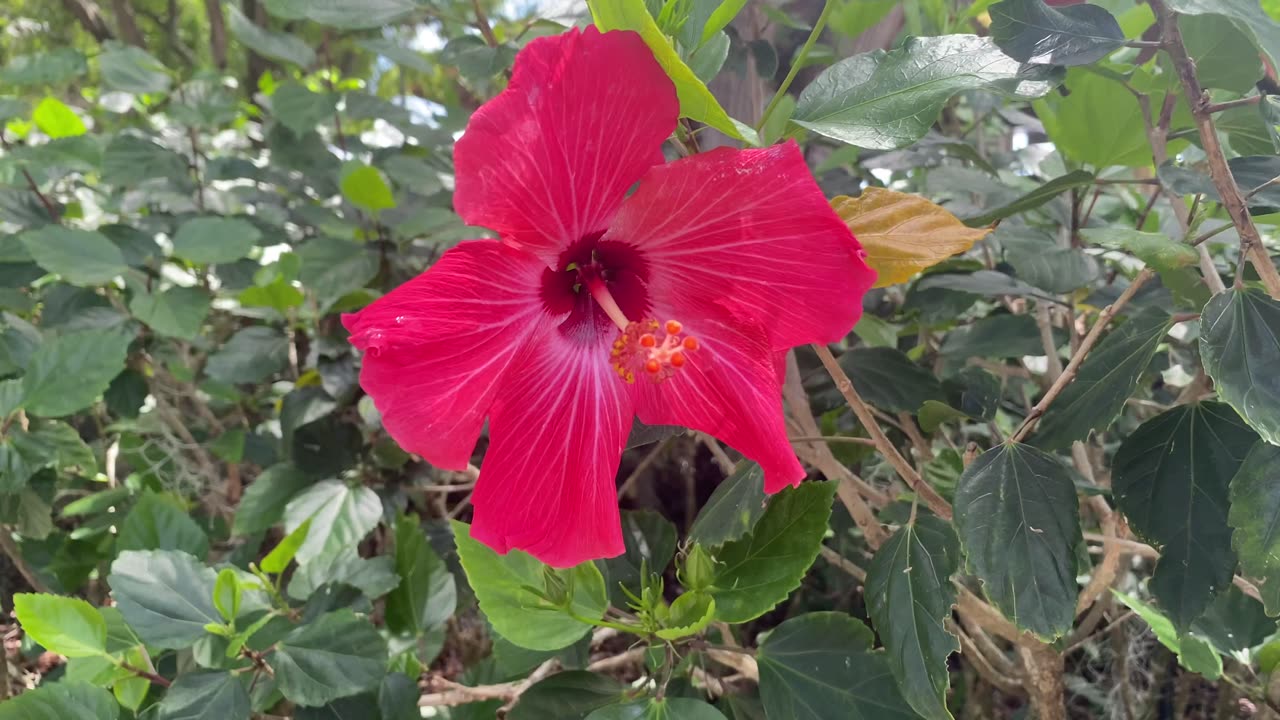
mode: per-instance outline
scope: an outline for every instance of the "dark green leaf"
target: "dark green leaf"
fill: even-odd
[[[135,504],[120,526],[117,541],[117,550],[179,550],[198,558],[203,558],[208,554],[209,542],[205,533],[190,515],[188,510],[178,498],[148,491]]]
[[[713,547],[739,539],[751,531],[764,513],[768,500],[763,489],[763,471],[757,463],[743,459],[737,466],[733,473],[718,485],[697,515],[689,532],[690,539],[704,546]]]
[[[0,82],[21,86],[44,85],[60,85],[87,73],[88,69],[85,57],[80,51],[70,47],[61,47],[50,51],[36,54],[13,56],[0,73]]]
[[[226,263],[245,257],[261,237],[260,231],[248,221],[238,218],[210,216],[191,219],[179,227],[173,238],[173,252],[177,256],[197,264]]]
[[[924,516],[901,528],[877,550],[867,574],[865,594],[871,618],[885,645],[890,667],[909,704],[923,717],[950,720],[951,716],[946,707],[946,696],[949,685],[947,656],[960,649],[957,639],[944,628],[943,620],[950,618],[955,595],[950,579],[959,567],[958,539],[950,524],[932,516]]]
[[[915,287],[920,290],[943,289],[990,296],[1008,295],[1047,298],[1048,296],[1036,288],[1001,272],[988,270],[980,270],[972,272],[939,272],[925,276],[916,283]]]
[[[286,531],[293,532],[305,522],[310,522],[310,529],[305,540],[296,552],[299,563],[305,563],[316,557],[357,545],[378,523],[382,515],[382,504],[375,492],[365,487],[353,487],[337,480],[324,480],[309,487],[291,499],[286,507],[283,518]]]
[[[1117,504],[1139,535],[1163,548],[1151,584],[1151,591],[1177,628],[1185,631],[1230,580],[1235,564],[1228,515],[1230,481],[1258,437],[1226,404],[1206,403],[1178,406],[1146,422],[1123,442],[1113,461],[1113,488]]]
[[[265,326],[254,326],[240,330],[208,359],[205,369],[207,374],[215,380],[230,384],[261,382],[285,367],[288,361],[288,339],[277,329]]]
[[[157,720],[249,720],[252,710],[248,693],[237,676],[225,671],[198,671],[180,675],[166,693],[157,710]]]
[[[1246,594],[1234,584],[1228,584],[1224,591],[1219,594],[1204,614],[1192,623],[1192,632],[1208,640],[1220,654],[1244,651],[1259,646],[1275,633],[1277,628],[1276,620],[1267,616],[1262,603]]]
[[[258,25],[245,17],[238,7],[228,4],[228,25],[231,32],[239,41],[252,50],[264,56],[296,65],[304,69],[308,68],[315,63],[316,57],[314,52],[305,40],[290,34],[271,31]]]
[[[291,464],[279,464],[268,468],[250,484],[237,508],[232,531],[237,535],[250,535],[265,531],[282,520],[287,503],[313,481]]]
[[[1206,373],[1212,378],[1219,396],[1233,407],[1264,439],[1273,444],[1280,444],[1280,376],[1274,370],[1280,366],[1280,302],[1257,290],[1247,289],[1232,289],[1214,296],[1205,307],[1201,320],[1200,348]]]
[[[609,677],[583,671],[569,671],[556,674],[536,683],[520,696],[519,701],[508,716],[508,720],[585,720],[594,710],[617,702],[622,699],[625,687]]]
[[[281,691],[286,698],[298,704],[312,706],[375,689],[386,674],[387,648],[383,639],[369,621],[358,617],[347,609],[324,615],[313,622],[298,627],[282,639],[269,659]]]
[[[160,334],[187,340],[197,337],[210,310],[211,299],[206,291],[197,287],[173,287],[156,294],[136,294],[129,303],[130,313]]]
[[[1110,426],[1148,367],[1160,343],[1172,325],[1172,319],[1166,312],[1153,308],[1135,315],[1104,338],[1080,366],[1076,377],[1049,407],[1033,437],[1035,446],[1050,450],[1068,448],[1073,441],[1085,439],[1091,430],[1103,430]]]
[[[870,149],[891,149],[908,145],[924,136],[949,98],[965,90],[984,89],[1026,98],[1045,94],[1053,87],[1045,67],[1026,67],[1002,53],[990,39],[969,35],[949,35],[940,37],[908,38],[902,47],[887,53],[879,50],[847,58],[828,68],[801,93],[793,119],[798,125],[839,141]]]
[[[279,86],[271,96],[273,117],[300,136],[323,122],[331,122],[337,105],[337,97],[330,93],[317,93],[296,82],[288,82]]]
[[[571,602],[573,613],[583,618],[598,619],[603,616],[608,600],[603,578],[598,568],[591,561],[566,570],[554,570],[524,552],[513,550],[502,556],[470,537],[470,526],[453,520],[452,526],[460,560],[482,610],[496,631],[516,645],[535,650],[555,650],[572,644],[592,627],[575,619],[560,607],[532,592],[530,588],[544,588],[548,572],[573,591]]]
[[[80,468],[82,472],[89,473],[96,469],[96,461],[92,449],[87,446],[74,428],[62,421],[35,420],[24,429],[19,423],[10,427],[0,439],[0,493],[9,493],[21,491],[35,473],[47,467],[69,470],[73,468]]]
[[[99,68],[102,81],[107,88],[137,95],[167,92],[172,82],[162,63],[142,49],[131,45],[116,45],[106,49],[98,56]]]
[[[1239,29],[1253,39],[1255,43],[1264,53],[1268,55],[1273,66],[1280,65],[1280,25],[1266,14],[1257,0],[1169,0],[1168,6],[1178,13],[1188,15],[1217,15],[1228,19]]]
[[[844,353],[838,361],[849,375],[857,391],[871,404],[889,411],[915,413],[927,400],[943,400],[944,396],[940,382],[933,374],[913,362],[902,352],[894,348],[878,347],[859,347]]]
[[[623,511],[621,518],[625,550],[622,555],[604,561],[606,575],[608,579],[610,595],[615,606],[626,607],[628,598],[618,585],[624,586],[638,597],[641,587],[641,569],[643,564],[650,573],[663,573],[675,554],[677,542],[677,531],[672,523],[654,511]]]
[[[83,286],[94,286],[106,283],[125,272],[128,267],[119,249],[105,236],[100,233],[51,225],[22,234],[21,239],[34,261],[47,271],[60,275],[66,282]]]
[[[119,716],[119,707],[109,691],[83,683],[71,682],[47,682],[36,688],[0,704],[0,720],[116,720]]]
[[[188,164],[182,156],[149,140],[133,135],[117,135],[107,146],[103,155],[103,182],[121,187],[128,187],[153,178],[176,180],[188,178]]]
[[[1068,66],[1090,64],[1104,58],[1125,43],[1124,34],[1116,20],[1106,9],[1095,5],[1073,5],[1058,9],[1048,6],[1041,0],[1003,0],[990,7],[991,35],[996,44],[1009,56],[1022,62]]]
[[[1051,180],[1003,205],[985,210],[980,214],[963,218],[964,223],[972,227],[978,227],[988,225],[998,220],[1045,205],[1059,195],[1074,188],[1093,185],[1094,177],[1091,173],[1081,170],[1076,170]]]
[[[299,277],[305,288],[316,294],[321,309],[326,309],[343,296],[362,288],[377,274],[379,267],[378,256],[370,247],[345,240],[322,236],[309,241],[297,250],[301,263]]]
[[[265,0],[264,5],[270,14],[287,19],[308,19],[318,23],[344,29],[360,29],[373,28],[389,25],[424,7],[423,3],[413,0],[364,0],[356,5],[344,0]]]
[[[725,720],[725,716],[713,706],[697,699],[676,697],[661,700],[653,699],[622,703],[599,708],[587,716],[586,720]]]
[[[767,717],[791,720],[847,720],[851,718],[883,720],[905,720],[917,717],[902,698],[884,655],[871,650],[874,636],[866,626],[848,615],[834,612],[811,612],[788,620],[773,630],[759,650],[760,691]]]
[[[71,414],[91,405],[107,388],[113,378],[123,370],[128,349],[132,337],[117,330],[87,330],[58,335],[43,342],[32,355],[23,378],[24,395],[23,406],[32,414],[49,417],[59,417]]]
[[[1259,588],[1268,613],[1272,615],[1280,614],[1280,506],[1280,485],[1275,482],[1280,475],[1280,447],[1267,443],[1258,443],[1250,452],[1231,481],[1229,523],[1233,529],[1232,546],[1239,555],[1241,570],[1244,574],[1260,579]]]
[[[957,529],[966,554],[969,570],[983,580],[986,594],[1015,624],[1044,638],[1056,638],[1071,629],[1077,592],[1075,547],[1082,539],[1075,487],[1067,470],[1057,459],[1025,444],[1004,444],[988,450],[971,463],[959,480],[954,506]]]
[[[763,515],[749,534],[740,539],[726,543],[714,554],[717,561],[716,574],[710,591],[716,602],[716,618],[732,623],[743,623],[760,616],[787,598],[800,583],[817,556],[825,533],[835,491],[835,482],[808,482],[773,495]]]
[[[414,515],[398,518],[395,527],[395,547],[394,566],[401,579],[399,586],[386,599],[386,624],[394,632],[415,635],[420,635],[431,629],[442,625],[452,616],[457,604],[457,592],[455,580],[442,560],[429,544]]]
[[[1031,315],[995,314],[979,319],[971,325],[959,328],[947,334],[940,349],[942,354],[961,359],[972,357],[1013,358],[1025,356],[1043,356],[1045,352],[1036,321]],[[1054,332],[1055,344],[1060,346],[1067,341],[1065,331]]]
[[[371,38],[358,41],[359,46],[369,51],[385,57],[403,67],[426,73],[433,72],[433,65],[424,55],[411,48],[396,43],[392,41],[378,38]]]
[[[216,572],[185,552],[166,550],[162,551],[124,551],[112,563],[108,580],[119,609],[131,628],[149,645],[164,648],[188,648],[206,634],[205,625],[212,623],[221,625],[223,621],[212,603],[212,595],[216,580]]]
[[[1086,229],[1081,231],[1082,237],[1090,244],[1122,250],[1132,253],[1145,263],[1160,271],[1165,272],[1196,265],[1199,260],[1198,253],[1191,246],[1176,241],[1161,233],[1148,233],[1117,226],[1110,226],[1101,228]]]
[[[1060,248],[1049,233],[1025,229],[1006,229],[1003,225],[991,236],[999,240],[1004,250],[1005,258],[1013,267],[1018,278],[1045,291],[1056,294],[1064,294],[1092,284],[1099,275],[1098,265],[1094,258],[1077,248]]]

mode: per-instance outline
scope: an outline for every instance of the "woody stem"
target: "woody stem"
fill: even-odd
[[[582,280],[597,303],[617,326],[621,330],[625,332],[630,321],[615,300],[602,279],[594,273],[583,273]]]

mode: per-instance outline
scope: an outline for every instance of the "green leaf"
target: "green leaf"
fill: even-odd
[[[1026,67],[1002,53],[990,39],[969,35],[950,35],[938,37],[908,38],[901,47],[886,53],[879,50],[850,57],[829,67],[801,93],[792,121],[819,134],[858,147],[887,150],[903,147],[923,138],[951,97],[964,91],[982,89],[1023,98],[1039,97],[1052,90],[1051,74],[1045,67]]]
[[[1066,294],[1080,288],[1092,285],[1099,275],[1098,265],[1094,258],[1078,248],[1060,248],[1048,233],[1009,230],[1001,234],[1000,238],[1006,259],[1013,267],[1018,278],[1050,293]]]
[[[350,201],[361,208],[376,214],[382,210],[396,207],[396,202],[390,187],[381,172],[375,167],[364,165],[356,165],[344,173],[341,182],[341,193]]]
[[[1140,617],[1147,622],[1157,640],[1168,649],[1176,654],[1180,665],[1185,668],[1211,679],[1216,679],[1222,675],[1222,660],[1205,641],[1193,635],[1185,634],[1180,636],[1170,620],[1153,607],[1134,597],[1112,588],[1113,594]]]
[[[921,278],[914,287],[917,290],[943,289],[994,297],[1002,295],[1048,298],[1046,294],[1034,287],[1001,272],[988,270],[978,270],[971,272],[937,272]]]
[[[626,687],[609,677],[583,671],[569,671],[558,673],[536,683],[521,695],[518,703],[507,716],[508,720],[585,720],[594,710],[619,702],[622,698]]]
[[[156,720],[249,720],[252,713],[251,702],[247,691],[236,675],[226,671],[199,671],[180,675],[166,693],[158,708]]]
[[[905,720],[917,718],[902,698],[884,655],[871,650],[875,636],[864,624],[845,614],[834,612],[812,612],[787,620],[772,631],[761,645],[759,653],[760,693],[767,717],[791,720],[848,720],[852,718],[874,718],[878,720]]]
[[[1099,168],[1114,165],[1133,167],[1149,167],[1152,163],[1152,155],[1140,106],[1132,93],[1117,79],[1081,69],[1072,69],[1067,73],[1066,84],[1069,91],[1068,95],[1053,94],[1033,104],[1049,137],[1067,157],[1075,162]],[[1161,108],[1164,92],[1153,92],[1150,100],[1152,108]],[[1169,151],[1172,155],[1185,147],[1185,140],[1176,140],[1169,143]]]
[[[677,543],[676,526],[654,511],[623,511],[621,518],[625,552],[617,557],[604,560],[605,574],[608,578],[610,594],[616,607],[626,607],[627,597],[619,586],[623,586],[636,595],[640,594],[642,579],[641,571],[642,565],[651,573],[662,573],[670,563],[675,554]]]
[[[742,623],[757,618],[784,600],[797,588],[818,554],[827,526],[835,493],[835,482],[809,482],[782,491],[772,497],[763,515],[749,534],[742,538],[725,544],[715,553],[717,571],[710,591],[716,602],[716,618],[731,623]]]
[[[0,720],[116,720],[119,716],[119,706],[107,690],[83,683],[73,682],[46,682],[35,689],[27,691],[0,704]]]
[[[970,357],[1011,358],[1026,356],[1044,356],[1045,352],[1036,321],[1031,315],[993,314],[978,320],[972,324],[947,333],[940,350],[943,355],[962,361]],[[1054,333],[1056,345],[1060,346],[1067,341],[1066,332]]]
[[[260,564],[262,571],[273,574],[282,574],[297,554],[298,549],[307,538],[311,527],[311,522],[309,518],[287,534],[262,560]]]
[[[969,570],[983,580],[987,596],[1019,627],[1044,638],[1057,638],[1071,629],[1077,592],[1075,548],[1082,540],[1075,486],[1066,468],[1057,459],[1027,445],[1009,443],[988,450],[967,467],[959,480],[954,505],[956,526],[965,551]]]
[[[676,87],[682,116],[708,125],[736,139],[743,140],[750,144],[756,144],[755,132],[750,128],[730,118],[707,87],[684,62],[648,12],[644,0],[587,0],[594,22],[601,31],[628,30],[637,32],[644,40]]]
[[[1185,15],[1217,15],[1228,19],[1242,32],[1253,39],[1254,43],[1269,57],[1273,66],[1280,66],[1280,24],[1268,17],[1257,0],[1169,0],[1167,4],[1172,10]]]
[[[78,115],[62,102],[52,97],[45,97],[35,108],[32,113],[32,120],[40,130],[53,139],[78,136],[85,134],[86,127]]]
[[[532,592],[530,588],[543,588],[548,573],[571,589],[570,608],[577,616],[592,620],[602,618],[608,603],[603,577],[591,561],[565,570],[554,570],[518,549],[502,555],[471,538],[468,524],[452,521],[452,526],[461,564],[483,612],[498,633],[518,646],[535,650],[555,650],[568,646],[585,634],[592,627],[575,619],[562,608]]]
[[[1199,255],[1191,246],[1176,241],[1161,233],[1149,233],[1116,226],[1108,226],[1103,228],[1083,229],[1080,235],[1091,245],[1101,246],[1130,252],[1148,265],[1161,272],[1167,272],[1196,265],[1199,261]]]
[[[196,287],[173,287],[154,294],[136,293],[129,303],[129,310],[138,319],[160,334],[181,339],[193,340],[199,335],[211,306],[211,299],[206,290]]]
[[[161,62],[141,48],[130,45],[117,45],[106,48],[98,57],[101,79],[107,88],[137,95],[163,93],[169,89],[171,80],[165,68]]]
[[[58,417],[69,415],[89,406],[106,390],[113,378],[123,370],[128,349],[132,336],[113,329],[101,330],[88,330],[63,334],[45,340],[33,353],[23,377],[24,407],[35,416]]]
[[[145,699],[151,688],[151,681],[141,677],[129,677],[120,680],[116,680],[112,686],[113,695],[122,706],[131,710],[136,711]]]
[[[299,626],[281,640],[268,660],[274,671],[282,694],[296,704],[314,706],[375,689],[386,674],[387,650],[385,642],[370,622],[344,609],[324,615],[316,621]]]
[[[173,254],[196,264],[228,263],[246,257],[262,236],[260,231],[248,221],[240,218],[209,216],[188,220],[179,227],[173,238]]]
[[[1212,379],[1219,396],[1233,407],[1264,439],[1273,444],[1280,444],[1280,377],[1273,370],[1280,365],[1280,303],[1257,289],[1232,289],[1214,296],[1205,307],[1201,319],[1200,349],[1205,370]]]
[[[697,699],[676,697],[659,700],[655,698],[606,706],[596,709],[587,716],[586,720],[725,720],[725,716],[713,706]]]
[[[844,353],[838,361],[852,379],[856,390],[871,404],[891,412],[915,413],[928,400],[945,400],[940,381],[933,374],[913,362],[902,352],[895,348],[881,347],[859,347]]]
[[[212,600],[215,607],[226,621],[232,622],[238,617],[243,595],[236,570],[232,568],[224,568],[217,574]]]
[[[285,463],[272,466],[263,471],[246,490],[236,511],[232,529],[233,534],[244,536],[266,531],[281,521],[287,502],[311,484],[312,480],[292,465]]]
[[[71,658],[100,656],[106,652],[107,630],[105,620],[97,609],[84,600],[56,595],[19,593],[13,596],[14,612],[25,633],[48,650]]]
[[[957,639],[944,628],[943,620],[950,618],[956,595],[950,579],[959,567],[958,540],[952,526],[935,517],[922,515],[915,523],[903,526],[878,549],[867,572],[865,596],[871,618],[886,648],[890,667],[908,702],[922,717],[948,720],[952,717],[946,706],[946,696],[949,685],[947,657],[960,649]]]
[[[965,217],[963,222],[972,227],[984,226],[1004,218],[1043,206],[1061,194],[1075,188],[1090,186],[1094,183],[1094,177],[1091,173],[1081,170],[1075,170],[1051,180],[1005,204],[988,209],[977,215]]]
[[[266,326],[253,326],[239,330],[220,348],[209,357],[205,370],[209,377],[220,382],[231,384],[248,384],[261,382],[283,369],[288,364],[289,342],[285,335],[275,328]]]
[[[269,284],[252,286],[242,291],[237,298],[243,307],[270,307],[283,314],[291,308],[300,306],[305,300],[305,295],[282,275],[276,275]]]
[[[112,564],[108,580],[118,607],[128,624],[147,645],[163,648],[188,648],[206,634],[205,625],[222,623],[221,616],[211,602],[216,580],[216,572],[187,553],[171,550],[155,551],[122,551]]]
[[[304,69],[310,68],[316,61],[315,53],[306,41],[301,38],[285,33],[275,32],[260,26],[245,17],[238,7],[228,4],[227,8],[228,14],[228,26],[232,35],[243,44],[260,55],[299,66]]]
[[[9,120],[16,119],[26,118],[30,110],[27,101],[17,97],[9,96],[0,96],[0,123],[7,123]]]
[[[669,641],[691,636],[702,632],[715,618],[716,605],[713,597],[705,591],[691,591],[680,595],[670,604],[668,616],[664,622],[664,627],[654,633],[658,638]]]
[[[1112,465],[1113,490],[1118,508],[1126,514],[1134,531],[1163,550],[1149,588],[1176,627],[1185,631],[1231,580],[1236,561],[1228,520],[1229,484],[1252,446],[1257,442],[1257,435],[1225,404],[1208,402],[1175,407],[1144,423],[1120,444]]]
[[[297,135],[301,135],[313,130],[322,122],[331,122],[336,109],[337,97],[331,93],[317,93],[296,82],[287,82],[277,87],[271,98],[271,111],[276,120],[287,127]]]
[[[452,616],[457,604],[456,582],[442,560],[430,546],[415,516],[403,516],[397,520],[395,527],[395,545],[394,568],[402,580],[386,599],[386,621],[388,628],[395,632],[419,636],[428,630],[442,625]]]
[[[1226,17],[1218,15],[1179,16],[1178,26],[1188,53],[1194,62],[1197,77],[1203,87],[1222,89],[1245,94],[1263,75],[1263,66],[1251,36]],[[1165,66],[1172,75],[1173,71],[1165,57]]]
[[[309,240],[296,251],[301,263],[299,278],[305,288],[315,294],[321,310],[326,310],[344,296],[362,288],[377,275],[379,268],[378,256],[370,246],[325,236]]]
[[[138,136],[121,134],[112,139],[103,152],[102,175],[103,182],[123,188],[132,186],[153,178],[184,180],[188,179],[188,163],[182,156],[149,140]]]
[[[318,23],[344,29],[365,29],[391,25],[411,14],[424,8],[425,4],[418,0],[362,0],[358,5],[345,0],[265,0],[264,5],[271,14],[284,19],[308,19]]]
[[[91,474],[96,468],[96,459],[91,448],[81,439],[75,428],[61,421],[35,420],[24,430],[19,423],[10,427],[0,439],[0,493],[16,493],[26,487],[27,482],[37,471],[49,467],[67,471],[78,467],[82,474]]]
[[[718,485],[697,515],[689,532],[690,539],[704,546],[715,547],[741,538],[751,531],[764,513],[768,498],[763,491],[763,471],[758,464],[744,459],[737,466],[732,474]]]
[[[60,275],[66,282],[83,286],[97,286],[108,282],[127,271],[128,267],[119,249],[105,236],[97,232],[73,229],[55,225],[49,225],[42,228],[25,232],[19,237],[35,262],[47,271]]]
[[[117,550],[179,550],[198,558],[204,558],[209,552],[209,542],[205,533],[191,516],[181,500],[172,496],[147,491],[135,504],[120,526],[117,541]]]
[[[1004,0],[993,4],[989,10],[991,18],[990,32],[995,43],[1009,56],[1022,62],[1068,66],[1090,64],[1102,59],[1125,43],[1124,34],[1114,17],[1105,8],[1095,5],[1073,5],[1058,9],[1048,6],[1041,0]]]
[[[1233,530],[1232,545],[1239,557],[1242,573],[1260,580],[1259,589],[1268,614],[1275,615],[1280,614],[1280,522],[1280,486],[1275,481],[1280,475],[1280,447],[1269,443],[1258,443],[1247,456],[1230,483],[1230,507],[1228,521]]]
[[[422,53],[389,40],[378,38],[357,40],[359,46],[369,51],[385,57],[403,67],[426,73],[432,72],[434,68],[432,64]]]
[[[1085,439],[1091,430],[1106,430],[1120,412],[1150,364],[1160,343],[1172,325],[1172,318],[1163,310],[1152,308],[1135,315],[1104,338],[1080,366],[1075,380],[1065,388],[1054,403],[1049,406],[1031,441],[1038,447],[1049,450],[1068,448],[1073,441]]]
[[[290,580],[287,594],[292,598],[305,601],[326,584],[337,583],[356,588],[371,599],[379,598],[395,589],[402,581],[395,571],[393,559],[387,556],[368,558],[360,557],[356,548],[352,546],[337,552],[323,555],[299,567]]]
[[[1262,603],[1245,593],[1236,585],[1228,584],[1224,591],[1219,593],[1206,612],[1192,624],[1192,631],[1197,635],[1206,638],[1218,653],[1225,654],[1243,651],[1260,646],[1277,631],[1277,621],[1267,616]]]
[[[44,85],[61,85],[88,72],[85,56],[80,51],[70,47],[61,47],[47,52],[13,56],[6,66],[0,72],[0,82],[21,86]]]
[[[286,507],[283,519],[286,531],[292,532],[305,522],[310,522],[310,531],[296,554],[300,565],[327,553],[336,552],[348,547],[353,547],[377,526],[382,514],[382,504],[375,491],[364,487],[352,487],[338,480],[325,480],[311,486],[293,498]]]

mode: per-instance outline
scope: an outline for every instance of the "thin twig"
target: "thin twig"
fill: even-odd
[[[771,116],[803,66],[805,60],[824,28],[828,18],[836,3],[832,0],[825,0],[822,11],[815,22],[810,34],[795,57],[787,74],[765,110],[757,126],[757,130],[763,130]]]
[[[1103,309],[1092,327],[1062,373],[1028,414],[1021,425],[1011,438],[1011,442],[1022,442],[1034,427],[1038,420],[1057,397],[1074,379],[1081,365],[1101,336],[1103,331],[1115,314],[1127,304],[1142,286],[1154,276],[1155,272],[1148,268],[1142,270],[1114,303]]]
[[[869,438],[856,437],[850,436],[811,436],[789,437],[790,442],[795,443],[817,442],[840,443],[856,444],[875,447],[875,442]]]
[[[848,376],[825,344],[813,344],[813,348],[857,418],[867,431],[877,448],[908,486],[919,495],[936,515],[949,521],[952,516],[952,509],[945,499],[929,486],[884,434],[869,408],[857,392]]]
[[[476,13],[477,19],[476,25],[482,34],[487,44],[491,47],[497,47],[498,41],[493,31],[487,14],[483,7],[481,0],[473,0],[473,5]]]
[[[850,575],[860,582],[865,582],[867,576],[866,571],[849,560],[843,555],[837,551],[823,544],[821,548],[822,557],[830,564],[842,570]]]
[[[668,446],[672,438],[666,438],[654,446],[636,466],[623,483],[619,487],[617,494],[619,498],[627,496],[638,479],[657,459]]]
[[[708,434],[699,432],[698,435],[700,442],[706,446],[711,453],[713,458],[725,476],[732,474],[736,465],[723,449],[715,438]]]
[[[1218,103],[1212,103],[1205,106],[1206,112],[1213,113],[1217,113],[1234,108],[1255,105],[1259,104],[1262,98],[1261,94]]]

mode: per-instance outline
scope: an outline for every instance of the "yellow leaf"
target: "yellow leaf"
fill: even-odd
[[[874,287],[884,287],[906,281],[919,272],[952,256],[966,251],[989,232],[991,228],[970,228],[942,207],[918,196],[873,187],[867,189],[858,197],[839,196],[831,200],[832,206],[854,234],[867,252],[867,263],[880,274]]]

